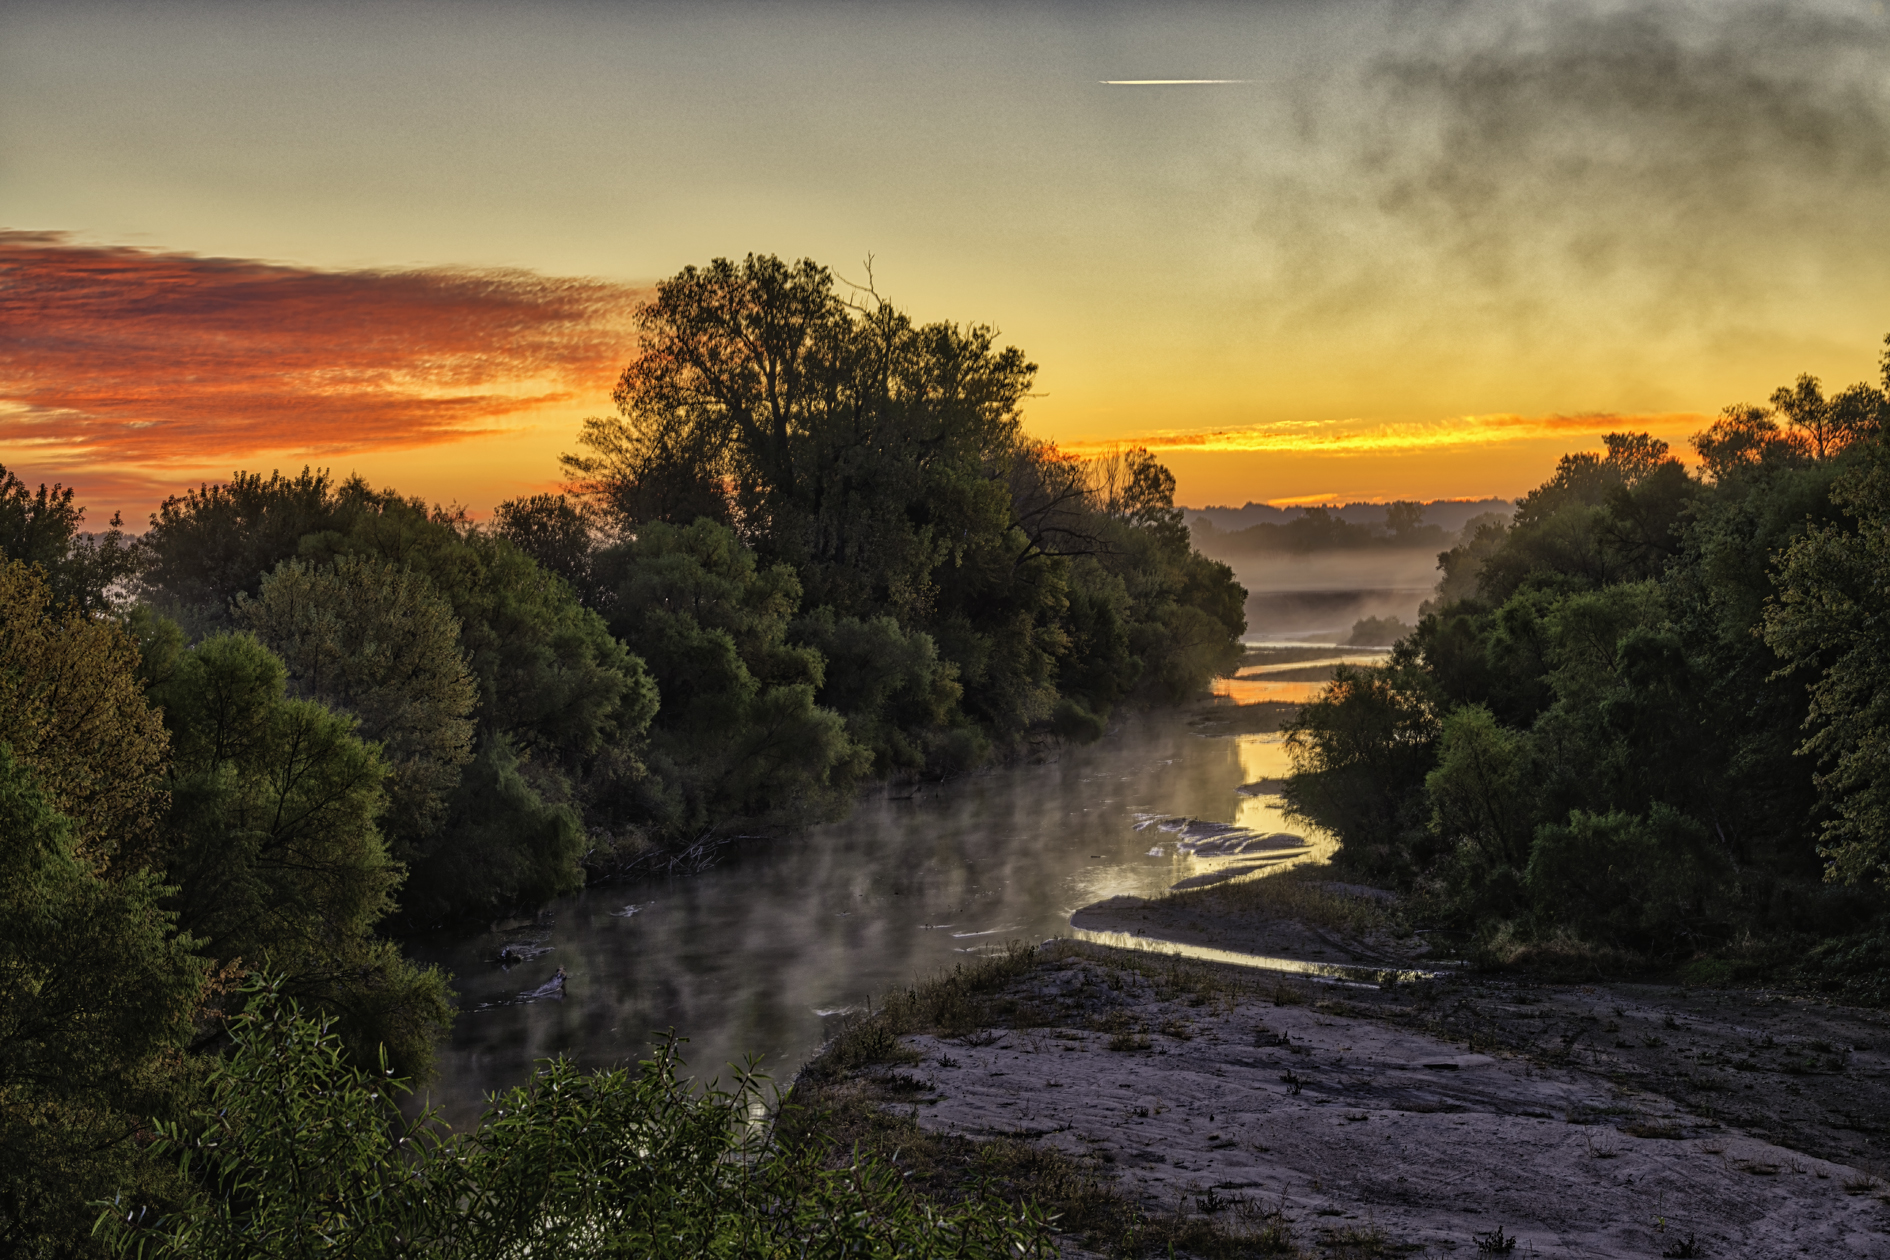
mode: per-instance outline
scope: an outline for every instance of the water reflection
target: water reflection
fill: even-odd
[[[553,905],[547,927],[416,948],[415,955],[454,971],[462,1009],[430,1098],[457,1124],[477,1117],[484,1093],[523,1081],[535,1059],[564,1053],[588,1068],[634,1060],[668,1027],[689,1038],[688,1058],[699,1076],[726,1075],[725,1064],[755,1054],[783,1081],[820,1045],[824,1019],[1001,941],[1069,933],[1068,916],[1077,908],[1117,894],[1152,895],[1217,867],[1135,829],[1151,816],[1184,816],[1272,832],[1298,830],[1280,815],[1278,798],[1239,796],[1238,786],[1286,773],[1278,736],[1205,737],[1192,733],[1185,713],[1156,713],[1135,718],[1093,746],[1065,750],[1050,763],[991,772],[899,799],[881,795],[861,801],[850,819],[738,857],[699,876],[591,888]],[[503,968],[495,961],[504,944],[550,947],[544,952]],[[522,1001],[564,968],[562,1000]],[[1269,859],[1269,864],[1306,860],[1324,851],[1318,843]]]
[[[1213,693],[1241,705],[1269,702],[1304,704],[1316,698],[1329,682],[1334,665],[1382,665],[1388,657],[1384,651],[1368,651],[1348,655],[1334,656],[1314,662],[1279,662],[1242,667],[1234,676],[1214,679],[1212,685]]]
[[[1355,987],[1380,988],[1390,984],[1407,983],[1438,976],[1438,971],[1310,961],[1231,950],[1215,947],[1167,941],[1115,931],[1106,931],[1072,927],[1068,934],[1074,939],[1126,950],[1153,953],[1161,956],[1218,963],[1296,975]]]

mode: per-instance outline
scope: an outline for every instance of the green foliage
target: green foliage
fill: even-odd
[[[501,503],[494,513],[493,530],[547,573],[556,574],[588,602],[595,598],[592,569],[596,530],[583,506],[564,494],[542,494]]]
[[[354,721],[313,701],[287,698],[284,664],[248,634],[221,634],[184,653],[167,679],[152,691],[172,735],[168,879],[179,888],[175,898],[180,924],[213,960],[282,971],[292,992],[337,1013],[352,1044],[370,1059],[378,1043],[406,1070],[424,1070],[434,1037],[451,1019],[442,975],[408,965],[390,943],[373,938],[374,926],[392,911],[402,871],[389,857],[375,821],[382,807],[386,766],[376,748],[357,737]]]
[[[1449,855],[1449,887],[1461,910],[1475,917],[1514,914],[1521,906],[1521,873],[1530,856],[1534,822],[1530,782],[1538,772],[1527,737],[1503,728],[1483,706],[1463,706],[1450,713],[1441,724],[1435,768],[1424,777],[1424,792],[1431,810],[1429,833]]]
[[[452,797],[439,840],[411,860],[410,877],[401,897],[406,918],[423,923],[466,918],[494,919],[509,908],[538,906],[583,884],[580,862],[587,846],[582,822],[568,804],[545,802],[523,775],[523,767],[507,736],[490,736],[463,773]]]
[[[1508,533],[1508,521],[1499,514],[1486,511],[1465,523],[1458,543],[1437,558],[1441,575],[1434,599],[1420,605],[1420,616],[1473,598],[1479,589],[1484,565],[1490,557],[1502,549]]]
[[[136,1137],[151,1115],[171,1112],[188,1081],[181,1054],[206,971],[159,902],[166,891],[149,872],[105,879],[81,853],[70,821],[54,811],[34,772],[0,742],[0,954],[0,1252],[31,1259],[87,1253],[88,1202],[129,1184],[156,1195],[165,1191],[163,1171],[142,1159]]]
[[[1508,527],[1486,521],[1440,560],[1444,578],[1417,631],[1369,688],[1348,672],[1296,723],[1289,802],[1342,837],[1341,862],[1404,874],[1444,919],[1525,952],[1530,941],[1582,940],[1615,956],[1674,958],[1720,950],[1736,939],[1810,942],[1858,931],[1887,908],[1881,896],[1820,889],[1818,879],[1890,883],[1890,678],[1880,665],[1890,649],[1879,625],[1890,580],[1884,544],[1890,506],[1884,391],[1859,385],[1829,399],[1811,377],[1773,396],[1773,408],[1730,407],[1694,441],[1707,476],[1696,480],[1647,435],[1608,435],[1606,452],[1565,456],[1550,480],[1522,500]],[[1445,714],[1431,743],[1396,740],[1399,696]],[[1415,772],[1393,753],[1412,747]],[[1347,779],[1354,765],[1383,768]]]
[[[1246,598],[1229,569],[1194,552],[1173,500],[1174,476],[1140,448],[1086,464],[1024,436],[1020,409],[1036,368],[986,326],[915,322],[881,299],[843,300],[824,267],[756,256],[678,273],[639,311],[640,351],[619,382],[616,417],[588,421],[568,465],[581,496],[539,495],[502,504],[489,527],[355,479],[246,473],[165,501],[138,549],[146,612],[132,614],[159,678],[178,651],[158,612],[180,623],[185,641],[246,626],[288,660],[293,693],[355,716],[393,768],[380,824],[410,872],[405,917],[413,925],[486,914],[575,883],[585,830],[602,850],[666,856],[834,814],[866,774],[951,774],[1050,737],[1096,739],[1122,701],[1185,699],[1237,665]]]
[[[547,1062],[530,1083],[496,1097],[475,1131],[448,1137],[422,1120],[404,1122],[393,1104],[405,1082],[351,1064],[324,1023],[304,1016],[274,990],[262,990],[232,1027],[234,1050],[213,1072],[208,1101],[190,1121],[160,1125],[160,1147],[179,1156],[195,1190],[182,1208],[155,1219],[130,1195],[107,1207],[98,1226],[119,1254],[157,1259],[285,1256],[462,1257],[945,1257],[1054,1256],[1047,1223],[1033,1211],[978,1200],[944,1209],[907,1190],[897,1168],[871,1158],[772,1145],[755,1119],[762,1110],[762,1080],[741,1072],[731,1089],[697,1090],[678,1074],[677,1044],[670,1042],[636,1069],[581,1075],[565,1061]]]
[[[1645,817],[1616,811],[1599,815],[1578,810],[1570,812],[1566,824],[1546,824],[1538,828],[1523,878],[1537,914],[1546,922],[1567,927],[1585,941],[1669,955],[1708,940],[1718,925],[1715,902],[1725,887],[1727,857],[1711,845],[1705,825],[1664,803],[1656,803]]]
[[[328,474],[304,468],[296,478],[237,471],[228,483],[204,486],[164,500],[139,543],[141,569],[138,585],[141,596],[184,624],[192,634],[225,625],[236,595],[256,593],[264,576],[283,560],[296,556],[305,537],[334,529],[341,509]]]
[[[1842,524],[1812,527],[1781,555],[1777,571],[1778,594],[1764,616],[1764,639],[1779,655],[1787,672],[1810,677],[1809,735],[1800,750],[1818,762],[1817,787],[1829,814],[1822,829],[1820,850],[1836,879],[1890,884],[1890,628],[1884,621],[1890,602],[1890,450],[1880,438],[1859,444],[1853,466],[1832,486],[1831,499],[1853,519]]]
[[[565,580],[531,560],[513,536],[557,559],[559,547],[577,542],[555,499],[510,506],[495,533],[472,528],[460,517],[352,479],[339,485],[306,470],[296,479],[238,474],[232,481],[165,502],[144,542],[146,596],[202,628],[239,623],[253,627],[289,659],[296,690],[359,717],[366,736],[380,742],[394,771],[382,824],[411,870],[405,918],[423,924],[488,913],[579,881],[582,846],[570,838],[577,810],[615,824],[612,806],[642,790],[641,739],[658,705],[654,681]],[[478,784],[461,780],[473,754],[498,743]],[[462,825],[475,805],[511,811],[479,818],[477,844]]]
[[[800,584],[786,565],[765,565],[726,527],[704,518],[687,527],[646,524],[635,539],[600,557],[600,570],[615,577],[609,608],[612,630],[651,666],[663,685],[664,703],[652,732],[649,755],[654,770],[644,807],[670,835],[694,839],[737,819],[817,818],[843,804],[870,764],[870,751],[852,741],[841,716],[814,703],[824,679],[825,663],[817,650],[788,642],[788,630],[799,604]]]
[[[410,851],[419,850],[438,828],[463,765],[470,761],[476,688],[458,647],[459,626],[450,608],[425,578],[407,568],[364,556],[341,555],[330,566],[315,567],[296,561],[285,562],[264,578],[258,596],[236,596],[235,619],[285,662],[293,691],[355,718],[362,736],[379,744],[390,771],[385,788],[389,799],[380,824]]]
[[[1094,558],[1102,570],[1120,582],[1126,603],[1109,587],[1102,587],[1118,621],[1122,622],[1132,657],[1111,672],[1122,696],[1137,686],[1157,699],[1172,701],[1199,694],[1214,676],[1230,674],[1239,666],[1246,594],[1234,579],[1231,567],[1195,552],[1173,499],[1174,479],[1146,450],[1135,448],[1099,462],[1092,474],[1094,507],[1099,517],[1091,527],[1101,543]],[[1103,715],[1113,700],[1106,688],[1093,683],[1074,692]],[[1113,629],[1103,635],[1085,634],[1086,645],[1113,653]],[[1076,587],[1102,585],[1083,581],[1089,566],[1077,563]],[[1073,620],[1079,634],[1086,628],[1080,617]]]
[[[1287,725],[1287,745],[1296,770],[1282,788],[1290,812],[1338,835],[1345,841],[1348,858],[1361,869],[1376,874],[1402,874],[1425,855],[1411,851],[1422,830],[1421,786],[1433,760],[1439,726],[1428,680],[1410,650],[1400,647],[1383,667],[1338,666],[1332,683]]]
[[[1580,453],[1563,456],[1551,478],[1520,501],[1513,519],[1504,533],[1481,530],[1459,547],[1483,552],[1476,574],[1477,596],[1487,604],[1500,604],[1526,583],[1558,589],[1590,588],[1657,575],[1678,547],[1677,524],[1699,489],[1677,461],[1669,457],[1666,444],[1643,434],[1607,434],[1607,454]],[[1465,563],[1444,559],[1446,572]]]
[[[460,646],[479,689],[477,718],[481,731],[506,731],[519,745],[573,773],[606,744],[633,745],[656,708],[655,690],[638,662],[611,639],[601,620],[581,605],[567,582],[539,566],[506,536],[472,528],[459,516],[352,479],[335,487],[325,473],[305,471],[296,479],[240,473],[229,482],[166,501],[141,544],[146,564],[142,589],[154,606],[182,611],[187,628],[229,626],[239,596],[257,596],[265,578],[287,559],[327,565],[344,556],[368,557],[420,574],[459,621]]]
[[[1172,501],[1174,478],[1143,451],[1085,466],[1023,436],[1019,409],[1036,368],[984,326],[918,325],[883,300],[856,305],[839,298],[826,268],[756,256],[682,271],[639,314],[643,346],[617,389],[618,417],[588,421],[579,441],[585,453],[564,458],[599,511],[628,534],[654,523],[688,527],[700,517],[739,527],[763,565],[783,564],[796,576],[808,610],[830,609],[836,626],[890,618],[904,635],[925,634],[959,688],[956,713],[933,707],[928,731],[904,725],[897,740],[872,718],[856,724],[882,768],[924,758],[928,769],[943,770],[980,744],[1003,750],[1045,727],[1082,739],[1099,733],[1113,705],[1139,685],[1157,699],[1195,693],[1237,657],[1244,599],[1229,570],[1193,554]]]
[[[49,582],[59,605],[72,604],[90,614],[108,609],[114,601],[117,586],[136,571],[136,561],[131,544],[123,534],[121,517],[115,513],[104,534],[81,533],[85,509],[74,504],[74,490],[57,484],[40,486],[33,493],[6,467],[0,464],[0,562],[17,561],[39,566]]]
[[[823,663],[821,682],[815,697],[819,704],[842,715],[852,741],[872,751],[874,772],[881,775],[897,770],[919,770],[935,763],[937,751],[960,719],[958,705],[962,693],[955,666],[939,657],[935,643],[924,631],[906,631],[887,614],[865,619],[837,616],[831,608],[820,607],[792,621],[788,638],[818,653]]]
[[[0,741],[34,771],[52,806],[71,820],[81,852],[94,863],[118,870],[138,870],[152,859],[156,824],[165,806],[160,773],[167,751],[164,725],[147,703],[141,684],[136,640],[120,626],[67,604],[62,610],[41,570],[20,560],[0,565]]]

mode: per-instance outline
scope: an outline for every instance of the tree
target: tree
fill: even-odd
[[[73,823],[53,809],[34,771],[0,742],[0,957],[0,1251],[31,1260],[90,1254],[91,1203],[124,1189],[159,1195],[168,1190],[164,1169],[145,1160],[136,1138],[154,1116],[175,1114],[190,1074],[181,1056],[207,974],[189,939],[174,932],[174,916],[159,907],[166,891],[148,871],[105,879],[81,849]]]
[[[256,594],[263,577],[282,561],[298,555],[303,538],[334,529],[342,509],[327,471],[305,468],[294,478],[237,471],[228,483],[209,485],[164,500],[139,543],[141,570],[138,583],[140,595],[180,621],[194,634],[227,626],[232,603],[238,594]]]
[[[704,519],[684,529],[653,522],[602,560],[599,568],[613,576],[611,628],[649,664],[665,695],[651,738],[652,779],[642,787],[644,807],[667,834],[693,843],[740,818],[763,824],[825,816],[845,802],[870,764],[870,753],[850,740],[840,716],[815,704],[814,695],[824,681],[825,663],[817,650],[789,642],[787,631],[799,606],[800,586],[787,565],[762,565],[729,529]]]
[[[1283,793],[1290,812],[1340,836],[1350,860],[1363,870],[1382,875],[1406,875],[1424,868],[1428,854],[1412,851],[1412,841],[1424,829],[1422,786],[1433,763],[1439,725],[1430,685],[1410,647],[1399,646],[1384,667],[1338,666],[1332,683],[1288,723],[1286,743],[1294,767]]]
[[[1699,488],[1662,441],[1645,434],[1611,433],[1605,436],[1606,453],[1582,452],[1563,456],[1550,479],[1523,497],[1508,528],[1484,529],[1440,560],[1453,595],[1466,590],[1462,577],[1475,565],[1475,598],[1487,607],[1497,607],[1530,582],[1591,588],[1654,575],[1679,547],[1679,519]]]
[[[390,768],[383,825],[408,855],[422,847],[438,828],[463,767],[472,759],[473,712],[478,690],[459,647],[460,626],[449,604],[413,569],[365,556],[343,555],[319,569],[294,560],[283,563],[263,580],[258,596],[237,595],[235,617],[285,662],[293,692],[355,717],[365,738],[379,743]]]
[[[307,699],[288,699],[284,664],[252,636],[226,632],[187,650],[153,695],[173,736],[168,880],[175,884],[179,923],[216,962],[273,970],[287,976],[288,991],[337,1015],[354,1051],[371,1063],[379,1045],[406,1071],[425,1070],[436,1034],[451,1021],[443,976],[405,962],[392,943],[374,938],[373,927],[391,912],[402,875],[376,827],[388,768],[376,748],[357,737],[354,720]]]
[[[826,268],[754,257],[680,272],[640,311],[641,353],[619,382],[617,418],[588,421],[579,442],[587,453],[565,458],[592,499],[628,527],[649,519],[689,525],[695,515],[639,506],[659,483],[682,488],[657,495],[666,504],[713,492],[719,503],[690,511],[735,524],[764,561],[791,566],[809,606],[864,620],[887,613],[906,630],[922,630],[958,669],[966,706],[1003,739],[1048,716],[1054,704],[1054,662],[1066,643],[1054,624],[1062,609],[1062,583],[1049,554],[1061,550],[1064,506],[1073,502],[1067,465],[1021,439],[1018,410],[1034,369],[1015,348],[999,348],[989,327],[914,323],[884,301],[857,308],[839,298]]]
[[[1866,384],[1855,385],[1827,400],[1817,377],[1802,374],[1792,387],[1781,387],[1770,397],[1773,407],[1787,418],[1788,423],[1805,442],[1812,456],[1820,461],[1834,455],[1858,439],[1882,433],[1887,412],[1885,391]],[[1890,366],[1886,366],[1886,381],[1890,384]]]
[[[0,738],[35,774],[52,807],[72,820],[79,851],[97,867],[136,871],[155,859],[156,825],[166,805],[161,775],[168,747],[164,726],[147,702],[138,675],[139,653],[131,636],[118,625],[69,605],[61,609],[43,571],[20,560],[0,566]]]
[[[556,574],[586,601],[595,597],[591,569],[596,540],[591,520],[580,503],[563,494],[543,494],[501,503],[494,513],[493,530],[547,572]]]
[[[415,925],[486,912],[547,887],[569,888],[581,875],[568,837],[581,811],[615,827],[617,807],[642,779],[641,741],[659,702],[653,680],[564,579],[537,564],[505,534],[472,526],[463,516],[351,478],[341,484],[307,471],[297,479],[247,475],[167,503],[146,543],[148,594],[166,607],[193,610],[197,630],[231,624],[240,610],[295,659],[298,675],[333,657],[361,676],[337,676],[333,665],[320,665],[322,696],[360,715],[369,734],[384,740],[397,765],[388,830],[411,869],[403,914]],[[513,532],[543,544],[563,530],[555,501],[505,515]],[[516,815],[478,818],[479,843],[461,847],[470,810],[515,805]],[[282,582],[279,615],[260,598],[264,583]],[[563,865],[547,884],[542,863],[550,853]],[[463,777],[490,744],[477,784]],[[496,863],[488,871],[466,865],[473,856]],[[534,533],[520,522],[551,523]],[[369,645],[377,666],[358,656]],[[470,708],[460,683],[474,687]],[[255,536],[231,541],[228,530]]]
[[[1808,376],[1774,395],[1775,410],[1733,406],[1693,441],[1708,475],[1696,480],[1649,435],[1608,434],[1605,453],[1572,453],[1522,503],[1510,528],[1488,521],[1439,561],[1444,577],[1417,630],[1370,685],[1349,670],[1299,716],[1291,736],[1298,762],[1285,794],[1298,811],[1341,836],[1340,862],[1409,879],[1439,915],[1486,941],[1579,943],[1665,958],[1726,947],[1739,938],[1808,944],[1859,930],[1882,912],[1890,870],[1889,676],[1877,664],[1890,650],[1877,625],[1890,579],[1880,536],[1890,536],[1890,465],[1881,435],[1881,390],[1858,385],[1829,400]],[[1872,948],[1829,945],[1830,956],[1875,957]],[[1432,738],[1422,736],[1425,710],[1445,715]],[[1420,801],[1430,826],[1409,825]]]
[[[822,510],[834,490],[844,490],[853,456],[924,443],[949,459],[967,438],[979,451],[1015,431],[1015,410],[1035,370],[1016,349],[997,350],[992,330],[939,324],[917,328],[884,301],[858,312],[835,294],[832,273],[806,259],[791,266],[776,258],[750,255],[740,265],[721,258],[700,269],[691,266],[658,286],[657,298],[639,308],[640,353],[618,383],[619,419],[588,421],[579,442],[593,454],[566,457],[566,466],[589,480],[593,493],[617,500],[680,456],[690,467],[690,480],[701,486],[726,485],[732,508],[774,535],[815,527],[815,536],[795,539],[826,560],[845,558],[846,536],[820,537],[819,523],[840,523]]]
[[[1726,481],[1749,469],[1799,466],[1810,458],[1810,450],[1805,439],[1782,428],[1766,409],[1745,405],[1728,406],[1708,429],[1694,438],[1694,445],[1710,477],[1716,482]]]
[[[568,804],[547,802],[532,785],[508,735],[488,736],[459,779],[442,826],[412,859],[402,897],[403,918],[410,923],[431,924],[450,921],[490,921],[515,907],[534,908],[583,886],[586,828]]]
[[[115,513],[106,532],[98,535],[81,533],[86,509],[75,504],[75,491],[55,483],[51,488],[43,483],[31,494],[13,472],[0,465],[0,562],[21,561],[41,567],[61,605],[69,602],[86,612],[100,612],[111,606],[113,590],[137,568],[132,548],[122,532],[122,518]]]
[[[1396,538],[1403,539],[1422,524],[1424,509],[1420,503],[1399,500],[1386,506],[1386,528]]]
[[[1763,635],[1791,674],[1809,676],[1809,733],[1800,751],[1817,759],[1819,794],[1831,812],[1823,827],[1821,848],[1833,880],[1890,884],[1890,667],[1890,629],[1884,622],[1890,595],[1890,451],[1881,437],[1860,445],[1857,462],[1833,486],[1831,500],[1854,518],[1855,524],[1815,526],[1794,542],[1778,560],[1776,597],[1764,611]]]
[[[908,749],[926,743],[950,765],[975,747],[1011,749],[1032,730],[1086,738],[1100,733],[1111,706],[1138,684],[1160,698],[1194,693],[1237,655],[1244,599],[1227,568],[1193,557],[1168,470],[1140,447],[1088,464],[1023,435],[1021,409],[1036,368],[987,326],[915,322],[869,288],[857,301],[840,297],[831,273],[815,264],[752,256],[681,271],[639,312],[640,354],[619,380],[616,417],[586,421],[578,453],[563,458],[584,495],[628,533],[654,522],[687,527],[700,517],[733,527],[764,565],[785,564],[796,576],[805,608],[831,610],[835,627],[890,617],[904,635],[923,633],[956,675],[959,714],[941,715],[930,739],[901,736]]]
[[[948,746],[970,737],[958,708],[962,691],[954,664],[941,659],[932,638],[923,631],[904,631],[890,615],[870,618],[837,617],[830,608],[818,608],[794,620],[788,628],[788,641],[813,649],[822,660],[821,683],[814,696],[819,705],[843,716],[850,739],[872,751],[874,772],[883,775],[899,770],[913,771],[961,760]]]

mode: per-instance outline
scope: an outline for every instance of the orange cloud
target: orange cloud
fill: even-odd
[[[1660,434],[1704,429],[1711,419],[1698,413],[1590,414],[1527,416],[1510,414],[1461,416],[1433,421],[1376,424],[1355,420],[1290,421],[1203,431],[1161,430],[1138,436],[1060,443],[1065,452],[1082,457],[1125,447],[1144,446],[1152,452],[1291,453],[1301,455],[1389,455],[1447,451],[1570,436],[1588,437],[1606,431],[1646,431]],[[1319,496],[1293,496],[1310,501]]]
[[[506,432],[509,421],[558,404],[596,406],[632,352],[631,315],[644,290],[597,280],[550,278],[523,271],[458,269],[326,271],[251,261],[74,243],[61,233],[0,232],[0,446],[23,472],[83,480],[87,494],[146,499],[151,489],[175,490],[183,470],[237,464],[277,452],[318,460],[354,452],[426,447]]]

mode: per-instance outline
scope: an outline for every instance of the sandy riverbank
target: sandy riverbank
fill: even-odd
[[[975,1002],[929,1028],[923,1000],[907,1007],[878,1061],[809,1071],[804,1100],[869,1102],[922,1136],[1043,1149],[1106,1186],[1121,1210],[1166,1218],[1195,1254],[1473,1255],[1495,1229],[1522,1241],[1516,1255],[1890,1256],[1880,1159],[1890,1088],[1890,1029],[1881,1015],[1745,994],[1608,986],[1547,986],[1462,977],[1384,989],[1340,988],[1258,972],[1059,942],[1041,949]],[[1087,1247],[1102,1251],[1124,1236],[1092,1211]],[[1163,928],[1161,905],[1095,910]],[[1276,925],[1254,943],[1285,949],[1298,929]],[[1334,938],[1333,952],[1378,949]]]

